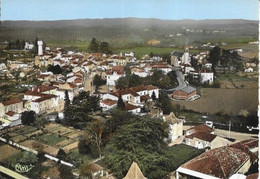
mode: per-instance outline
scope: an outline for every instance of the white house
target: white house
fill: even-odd
[[[44,96],[38,99],[34,100],[30,102],[30,106],[31,108],[29,109],[35,111],[36,114],[46,113],[50,112],[55,111],[55,110],[58,106],[58,97],[54,95],[44,95]]]
[[[119,90],[115,92],[107,93],[105,94],[101,97],[103,101],[109,99],[108,101],[102,102],[100,102],[105,104],[100,104],[101,105],[105,108],[109,108],[105,103],[107,102],[112,103],[111,101],[118,101],[120,94],[121,96],[123,101],[128,103],[129,104],[139,107],[139,106],[143,106],[141,99],[141,97],[145,97],[146,99],[150,99],[154,93],[156,98],[159,98],[159,90],[157,87],[150,85],[146,86],[140,86],[129,88],[130,89]],[[130,108],[134,108],[131,110],[138,111],[140,110],[132,106],[128,107]]]
[[[132,104],[130,104],[126,102],[125,103],[125,111],[126,109],[129,113],[130,112],[134,114],[137,114],[141,112],[141,110],[140,106],[136,106]]]
[[[223,138],[216,135],[204,132],[196,132],[196,133],[186,136],[185,137],[184,142],[185,144],[196,148],[201,149],[207,148],[207,147],[211,149],[221,147],[226,146],[232,143],[226,139]]]
[[[101,100],[100,102],[100,106],[104,112],[105,111],[106,111],[111,109],[117,106],[117,101],[109,99],[104,99],[106,100]]]
[[[170,142],[172,142],[176,139],[182,136],[183,134],[183,122],[182,120],[177,118],[173,112],[171,112],[168,116],[164,116],[163,119],[168,125],[169,131],[169,137],[168,137]]]
[[[116,85],[116,81],[120,78],[125,76],[125,74],[123,73],[114,71],[114,72],[111,73],[109,72],[106,73],[106,85],[110,86],[114,86]]]
[[[109,86],[114,86],[116,85],[116,81],[120,78],[125,76],[124,70],[124,66],[114,66],[113,65],[112,70],[106,72],[106,84]]]
[[[250,68],[246,68],[244,71],[244,72],[249,73],[254,71],[253,68],[249,67]]]
[[[214,80],[214,73],[209,71],[204,70],[200,72],[200,83],[203,83],[201,84],[205,83],[212,84]]]
[[[29,42],[25,42],[25,46],[24,49],[27,50],[32,50],[34,48],[34,44]]]
[[[153,68],[159,71],[161,71],[165,74],[166,74],[172,71],[172,67],[170,65],[164,64],[157,64],[153,66]]]

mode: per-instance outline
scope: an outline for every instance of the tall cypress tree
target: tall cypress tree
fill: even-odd
[[[123,101],[121,94],[118,99],[117,106],[119,109],[124,110],[125,109],[125,105]]]
[[[65,94],[65,102],[64,109],[68,108],[69,104],[70,106],[70,101],[68,92],[66,89]]]

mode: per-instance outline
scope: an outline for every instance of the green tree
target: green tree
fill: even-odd
[[[65,110],[69,107],[70,103],[69,95],[67,90],[65,90],[65,100],[64,98],[65,103],[64,106]]]
[[[112,52],[109,46],[108,42],[102,42],[100,43],[100,47],[99,51],[102,53],[108,54],[112,54]]]
[[[212,65],[212,67],[214,72],[215,68],[218,64],[221,57],[221,49],[217,46],[215,47],[211,50],[210,49],[209,57],[208,61],[213,64]]]
[[[90,96],[90,93],[88,92],[82,91],[76,96],[74,98],[72,102],[64,111],[64,118],[63,123],[77,128],[84,128],[84,124],[91,121],[93,119],[88,115],[92,112],[94,112],[100,110],[99,102],[99,98],[95,96]]]
[[[120,77],[116,82],[116,87],[115,85],[116,89],[124,89],[129,87],[129,78],[125,77]]]
[[[160,106],[160,109],[162,109],[164,114],[170,114],[171,111],[172,113],[173,109],[171,103],[167,95],[168,94],[162,93],[160,93],[159,98],[156,103],[159,108]]]
[[[74,178],[72,173],[71,168],[65,165],[62,165],[60,164],[58,169],[60,173],[60,177],[63,179],[73,179]]]
[[[34,123],[36,119],[36,113],[33,111],[24,111],[21,115],[21,121],[23,125],[30,125]]]
[[[152,96],[151,96],[153,101],[157,100],[156,99],[156,96],[154,91],[153,90]]]
[[[105,147],[105,158],[104,160],[108,167],[112,169],[114,174],[119,178],[123,178],[126,174],[130,166],[133,161],[137,161],[141,169],[145,176],[149,178],[163,178],[170,172],[166,170],[169,164],[171,159],[167,157],[166,146],[164,139],[168,137],[165,129],[162,124],[162,120],[155,119],[151,119],[144,117],[137,120],[133,121],[129,124],[125,124],[121,126],[118,130],[115,135]]]
[[[106,141],[111,137],[109,136],[116,132],[117,129],[124,124],[126,124],[130,123],[136,119],[136,116],[129,112],[115,108],[115,109],[111,111],[111,117],[106,123],[105,133],[104,135],[106,139],[107,137]]]
[[[78,148],[79,153],[83,154],[87,154],[91,153],[90,142],[83,137],[79,139]]]
[[[97,86],[96,87],[97,90],[100,86],[101,86],[106,84],[106,80],[103,80],[100,75],[97,75],[97,73],[94,77],[93,81],[93,85]]]
[[[129,83],[128,87],[133,87],[138,86],[142,84],[142,80],[141,77],[138,76],[134,74],[132,74],[131,76],[130,74],[128,85]]]
[[[53,73],[54,74],[61,74],[62,72],[62,70],[60,66],[58,65],[52,66],[54,65],[49,65],[47,71],[49,71]]]
[[[92,179],[92,177],[91,164],[87,161],[85,162],[80,166],[80,171],[79,169],[80,173],[80,176],[83,177],[87,178]]]
[[[36,155],[30,152],[26,151],[24,151],[22,156],[19,160],[20,163],[25,164],[33,164],[38,162],[38,159]]]
[[[99,51],[99,45],[96,39],[97,38],[92,38],[92,39],[89,45],[88,50],[93,53],[95,53]]]
[[[66,160],[67,155],[63,149],[59,149],[58,153],[57,153],[56,157],[61,160]]]
[[[94,144],[97,149],[98,157],[101,158],[101,151],[102,137],[104,130],[105,123],[104,122],[102,119],[97,119],[88,124],[86,130],[84,132],[84,137],[90,144]],[[94,149],[92,146],[92,150]],[[96,153],[94,152],[93,152],[91,153]]]
[[[123,101],[122,96],[120,95],[117,102],[117,108],[122,109],[120,110],[124,110],[125,109],[125,105]]]
[[[32,50],[33,54],[36,55],[38,54],[38,37],[36,37],[34,42],[34,46]]]

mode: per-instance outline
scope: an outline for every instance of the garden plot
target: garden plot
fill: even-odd
[[[67,152],[68,152],[78,147],[78,141],[75,142],[64,147],[63,148],[64,151]]]
[[[38,136],[37,135],[36,140],[38,140],[38,141],[43,143],[47,145],[55,146],[56,144],[61,142],[65,140],[66,140],[66,138],[61,136],[57,134],[43,134],[45,135]]]
[[[42,145],[42,151],[51,155],[54,155],[54,157],[57,153],[59,149],[51,146],[49,145],[44,144],[35,140],[29,140],[25,141],[19,144],[29,148],[36,150],[38,149],[34,146],[38,145]]]
[[[10,146],[6,144],[0,147],[0,162],[6,161],[4,160],[8,158],[19,153],[21,152],[15,148]]]
[[[18,143],[27,139],[25,136],[20,135],[16,136],[10,139],[13,141],[17,143]]]
[[[25,126],[21,128],[20,128],[14,132],[21,135],[23,135],[27,134],[32,133],[38,130],[36,127],[30,126]]]

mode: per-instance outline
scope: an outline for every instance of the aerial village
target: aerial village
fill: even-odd
[[[133,52],[107,53],[91,53],[71,51],[67,51],[61,48],[52,49],[39,39],[36,44],[26,41],[22,51],[29,52],[36,48],[38,53],[33,57],[25,58],[21,53],[13,54],[15,58],[0,64],[0,75],[2,79],[19,80],[15,88],[22,91],[19,95],[13,95],[6,100],[0,102],[0,170],[6,178],[12,171],[20,178],[78,178],[113,178],[138,179],[153,178],[205,178],[210,179],[225,178],[236,179],[258,177],[258,138],[256,134],[236,132],[221,128],[215,128],[215,124],[206,114],[201,117],[203,120],[199,123],[188,123],[189,118],[181,115],[180,110],[170,111],[166,108],[170,101],[188,103],[204,98],[192,81],[196,81],[201,85],[217,85],[211,63],[207,60],[210,52],[206,50],[197,54],[189,54],[189,45],[184,46],[183,51],[172,51],[168,60],[156,55],[145,55],[141,58],[137,58]],[[159,158],[152,161],[153,156],[131,158],[129,151],[140,148],[134,146],[145,146],[136,153],[151,151],[156,151],[155,156]],[[250,73],[257,70],[257,63],[247,61],[242,69],[242,73]],[[233,70],[233,66],[219,66],[214,69],[220,71]],[[135,127],[145,125],[136,136]],[[122,158],[128,157],[132,160],[124,163]],[[161,163],[159,168],[155,170],[156,162]],[[169,159],[162,160],[157,153]],[[126,154],[120,155],[123,150]],[[238,52],[239,48],[232,51]],[[199,70],[194,66],[200,66]]]

